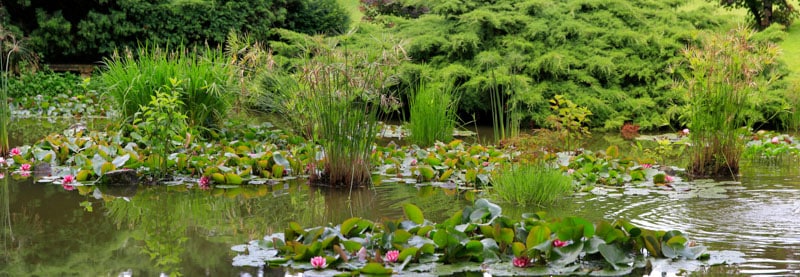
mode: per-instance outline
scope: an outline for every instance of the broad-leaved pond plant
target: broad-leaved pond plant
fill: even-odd
[[[528,214],[517,220],[503,216],[500,207],[484,199],[479,199],[471,206],[466,207],[441,223],[433,223],[424,218],[422,210],[412,204],[405,204],[402,209],[406,217],[399,219],[388,219],[378,222],[356,217],[348,219],[340,224],[306,228],[291,222],[284,232],[267,235],[264,239],[231,247],[239,254],[232,260],[235,266],[284,266],[299,270],[326,269],[328,274],[356,274],[427,273],[437,275],[447,275],[459,271],[511,272],[530,275],[574,274],[592,272],[624,274],[646,265],[645,257],[693,260],[707,258],[706,248],[697,244],[680,231],[659,231],[640,228],[625,220],[590,222],[579,217],[551,218],[542,213]]]

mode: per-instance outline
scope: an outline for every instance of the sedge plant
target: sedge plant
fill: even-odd
[[[105,61],[106,70],[102,73],[102,79],[108,87],[108,93],[114,100],[118,110],[126,121],[131,122],[135,114],[150,103],[156,92],[167,86],[171,86],[173,79],[179,80],[180,88],[178,98],[185,104],[179,111],[186,115],[190,127],[199,129],[216,127],[228,112],[236,96],[230,88],[234,74],[231,65],[221,51],[215,49],[193,50],[182,48],[173,51],[156,47],[140,47],[136,55],[128,50],[122,56],[117,52]]]
[[[302,104],[294,107],[298,111],[304,111],[305,115],[296,112],[295,116],[307,117],[312,139],[322,146],[322,159],[318,161],[322,166],[321,175],[311,177],[317,179],[316,183],[338,188],[352,188],[371,184],[371,157],[373,146],[380,128],[379,117],[384,112],[381,106],[386,79],[391,75],[390,69],[401,60],[386,52],[353,52],[325,43],[317,43],[307,58],[302,61],[297,72],[298,90],[293,97],[299,99]]]
[[[491,185],[491,194],[499,200],[507,203],[521,205],[539,205],[548,204],[553,202],[561,197],[568,195],[573,191],[573,183],[571,177],[563,174],[558,168],[552,167],[546,163],[541,161],[531,161],[533,162],[514,163],[501,168],[492,173],[490,181]]]
[[[458,98],[453,89],[444,88],[440,88],[440,86],[421,83],[418,88],[409,98],[409,106],[410,112],[409,123],[407,124],[410,134],[408,138],[410,142],[422,146],[431,146],[437,141],[448,141],[452,140],[457,118],[457,110]]]
[[[752,40],[755,30],[742,26],[727,33],[710,35],[703,40],[701,45],[687,48],[682,52],[689,68],[683,74],[688,110],[686,117],[689,121],[691,132],[690,139],[693,145],[690,149],[691,159],[689,172],[694,176],[711,177],[735,177],[739,171],[739,162],[744,146],[743,140],[757,117],[754,112],[761,91],[771,80],[765,78],[765,72],[774,69],[779,50],[774,44]]]
[[[15,34],[5,28],[0,23],[0,77],[2,81],[0,89],[0,115],[0,157],[4,157],[8,154],[9,150],[8,128],[10,123],[10,119],[11,113],[8,98],[9,83],[8,79],[11,74],[11,66],[12,62],[27,62],[35,67],[37,63],[37,56],[33,53],[27,50],[24,46],[24,40],[18,39]]]

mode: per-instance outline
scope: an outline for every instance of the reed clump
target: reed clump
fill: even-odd
[[[408,127],[410,133],[408,140],[412,143],[424,146],[428,146],[432,145],[437,141],[448,141],[452,140],[454,131],[456,126],[457,114],[458,98],[453,89],[447,88],[443,88],[434,84],[426,84],[422,83],[418,88],[409,98],[410,117]]]
[[[570,194],[573,189],[572,177],[563,174],[558,168],[552,167],[541,161],[534,161],[532,162],[515,163],[499,169],[492,174],[491,179],[491,192],[498,200],[513,204],[524,205],[536,205],[549,204],[562,197]]]
[[[742,26],[723,34],[711,34],[704,38],[701,45],[686,48],[683,53],[688,70],[683,72],[683,86],[686,90],[686,99],[688,103],[688,114],[684,115],[688,119],[691,132],[690,138],[693,146],[690,148],[691,158],[689,173],[697,177],[735,177],[739,171],[739,162],[744,146],[744,141],[754,122],[759,119],[756,107],[763,90],[773,80],[763,77],[775,75],[764,73],[775,69],[779,50],[774,44],[753,39],[755,30]]]

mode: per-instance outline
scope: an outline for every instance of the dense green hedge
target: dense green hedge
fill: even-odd
[[[42,0],[25,1],[1,1],[11,16],[11,22],[20,27],[30,39],[29,47],[43,55],[47,62],[96,62],[121,47],[136,47],[142,44],[162,46],[169,45],[207,43],[213,46],[220,45],[231,30],[249,34],[259,40],[266,40],[272,28],[283,27],[310,34],[328,32],[345,28],[349,22],[346,12],[332,0],[151,0],[59,1],[55,4]]]

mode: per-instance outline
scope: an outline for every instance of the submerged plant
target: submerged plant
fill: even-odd
[[[771,81],[764,78],[770,74],[762,74],[774,69],[779,51],[776,45],[753,40],[754,30],[742,26],[724,34],[710,35],[703,40],[701,45],[687,48],[682,52],[688,68],[683,74],[683,86],[686,90],[686,98],[689,107],[684,117],[689,121],[692,132],[690,138],[693,145],[690,150],[691,156],[690,173],[695,176],[736,176],[739,171],[739,162],[744,146],[743,140],[755,120],[759,119],[754,111],[763,89]]]
[[[408,125],[410,132],[408,139],[412,143],[424,146],[428,146],[432,145],[437,141],[449,142],[453,138],[453,134],[456,124],[456,115],[458,99],[452,89],[441,89],[436,86],[423,83],[419,85],[418,90],[409,97],[410,119]]]
[[[542,162],[535,162],[531,163],[512,164],[498,170],[493,173],[491,177],[491,194],[503,201],[520,205],[541,204],[545,204],[550,203],[563,196],[568,194],[572,191],[573,187],[572,177],[564,175],[559,169],[553,168]]]

